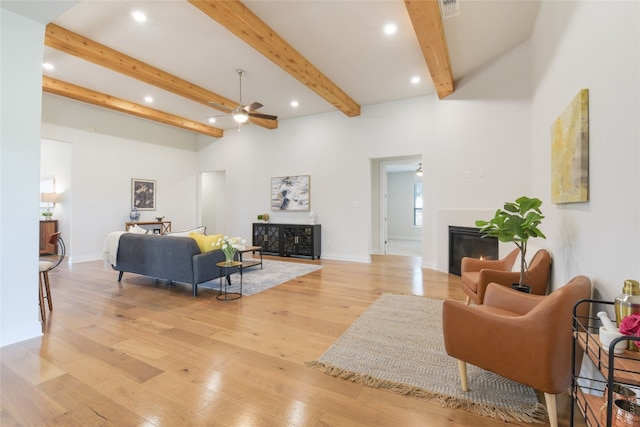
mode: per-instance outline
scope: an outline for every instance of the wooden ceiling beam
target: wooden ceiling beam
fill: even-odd
[[[120,112],[151,120],[197,133],[219,138],[223,137],[223,130],[200,123],[125,100],[79,86],[66,82],[43,76],[43,91],[49,93],[62,96]]]
[[[448,50],[438,0],[405,0],[405,5],[407,9],[435,88],[439,98],[442,99],[454,92],[454,83]]]
[[[108,47],[54,24],[50,23],[46,26],[45,44],[50,47],[128,76],[163,89],[170,92],[220,111],[229,112],[225,109],[217,108],[212,102],[232,111],[238,103],[206,89]],[[257,118],[249,118],[250,122],[269,129],[275,129],[278,125],[277,120],[273,120]]]
[[[360,115],[360,106],[348,95],[305,58],[248,8],[238,0],[189,0],[192,4],[221,25],[308,87],[349,117]]]

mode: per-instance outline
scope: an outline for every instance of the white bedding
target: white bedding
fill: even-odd
[[[108,234],[107,238],[106,238],[104,243],[103,254],[104,268],[107,270],[112,270],[111,266],[116,264],[117,255],[120,236],[127,231],[116,231]]]

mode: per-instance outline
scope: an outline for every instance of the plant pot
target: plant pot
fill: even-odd
[[[527,285],[513,284],[510,286],[515,290],[526,293],[530,293],[531,291],[531,290],[530,286]]]

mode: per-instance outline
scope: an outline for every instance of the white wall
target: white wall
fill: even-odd
[[[196,140],[194,135],[162,125],[127,117],[121,114],[70,101],[59,97],[45,94],[43,98],[46,112],[43,116],[42,137],[65,142],[71,146],[71,170],[72,182],[65,196],[72,214],[72,220],[69,225],[68,253],[71,262],[101,259],[104,239],[110,231],[124,230],[125,222],[130,221],[129,214],[131,207],[131,178],[137,178],[156,180],[156,211],[141,211],[140,221],[154,221],[154,216],[164,216],[166,220],[170,220],[174,231],[198,226],[198,204],[199,172],[195,169],[196,159]],[[74,122],[69,124],[78,128],[49,123],[53,114],[59,115],[66,110]],[[121,122],[121,126],[116,126],[114,122]]]
[[[39,183],[40,179],[39,160],[40,143],[39,126],[41,118],[41,91],[44,24],[70,6],[73,2],[48,2],[42,5],[31,2],[2,2],[0,10],[0,55],[2,59],[0,65],[0,201],[0,346],[41,335],[38,304],[39,202]],[[29,19],[30,14],[37,20]]]
[[[591,277],[597,297],[611,300],[621,292],[624,278],[640,279],[640,231],[639,227],[640,197],[639,152],[640,140],[640,88],[639,84],[640,8],[638,1],[578,1],[572,2],[542,2],[532,41],[534,95],[532,105],[531,181],[534,193],[542,196],[546,218],[543,222],[548,244],[554,256],[554,281],[556,286],[565,283],[573,276],[581,274]],[[550,201],[550,131],[551,125],[582,88],[589,88],[589,202],[553,205]]]
[[[182,229],[197,224],[198,172],[226,170],[225,234],[249,237],[256,214],[269,211],[270,177],[311,174],[311,206],[323,227],[323,257],[360,261],[369,261],[372,194],[371,159],[419,154],[423,158],[425,210],[422,236],[423,267],[436,267],[447,260],[446,226],[459,221],[470,222],[523,194],[542,198],[546,218],[542,225],[554,257],[554,286],[560,286],[576,273],[591,276],[599,293],[609,299],[619,292],[623,279],[640,277],[640,179],[639,172],[639,3],[575,1],[569,2],[542,2],[533,38],[465,79],[456,82],[456,92],[444,100],[424,97],[362,107],[362,116],[350,119],[338,112],[281,121],[279,129],[270,131],[252,125],[215,140],[49,95],[43,95],[43,138],[72,143],[72,244],[77,260],[94,258],[100,255],[105,234],[124,225],[130,205],[130,178],[158,179],[158,211]],[[2,12],[2,107],[2,125],[1,218],[2,338],[30,335],[37,324],[37,280],[23,272],[35,270],[37,255],[38,169],[40,88],[43,27]],[[582,87],[590,89],[590,203],[554,206],[550,202],[550,125]],[[271,222],[307,223],[306,213],[274,212]],[[20,40],[13,46],[4,40]]]
[[[625,15],[627,24],[597,36],[591,34],[601,2],[545,2],[534,38],[456,83],[456,92],[445,100],[423,97],[364,107],[360,117],[348,118],[338,112],[279,122],[281,128],[271,131],[253,126],[245,126],[241,132],[230,132],[221,140],[200,137],[196,171],[226,170],[225,233],[251,238],[251,225],[258,213],[269,212],[269,183],[272,176],[311,174],[311,206],[323,227],[323,256],[340,259],[368,261],[371,248],[372,201],[370,161],[374,159],[418,154],[422,156],[425,170],[424,188],[423,266],[447,269],[447,227],[452,224],[472,226],[476,219],[487,217],[504,202],[525,194],[541,198],[547,219],[542,223],[549,240],[535,243],[549,247],[557,258],[554,271],[560,284],[581,269],[583,263],[596,264],[593,259],[572,256],[576,239],[568,236],[563,221],[575,221],[595,205],[607,212],[611,203],[556,206],[549,202],[549,133],[550,125],[581,86],[591,86],[592,176],[592,198],[597,188],[628,188],[628,180],[634,183],[626,194],[638,195],[637,142],[632,156],[621,155],[593,162],[598,131],[596,110],[602,103],[594,104],[594,87],[619,84],[619,90],[605,92],[613,101],[607,114],[617,114],[620,109],[628,118],[622,127],[617,124],[605,128],[607,134],[621,136],[601,147],[637,141],[637,121],[631,118],[637,111],[637,101],[617,94],[637,93],[637,38],[624,36],[630,31],[634,35],[637,14],[611,11],[606,13]],[[607,66],[597,67],[592,59],[593,48],[604,50],[612,57],[610,63],[631,61],[631,67],[620,64],[617,83],[610,83]],[[620,222],[637,234],[638,202],[609,191],[616,204],[630,207],[620,214],[634,217]],[[78,128],[86,125],[80,112],[65,116],[61,108],[46,108],[45,117]],[[604,180],[593,181],[594,170],[615,168],[619,160],[629,165],[623,169],[631,179],[616,179],[612,173]],[[308,222],[307,213],[272,212],[272,222]],[[635,243],[634,249],[619,256],[609,250],[609,256],[618,260],[639,259]],[[615,240],[605,229],[595,227],[589,234],[606,237]],[[634,8],[633,4],[612,2],[619,8]],[[132,138],[139,139],[148,133],[138,131]],[[114,124],[105,128],[110,132],[120,128]],[[128,125],[129,133],[136,133],[136,126]],[[577,211],[579,216],[562,214]],[[536,106],[532,111],[532,95]],[[592,48],[583,48],[586,41]]]
[[[360,261],[369,261],[371,218],[371,159],[421,155],[425,172],[423,179],[425,206],[422,239],[423,267],[437,267],[440,255],[439,248],[448,246],[447,236],[440,237],[437,218],[440,210],[484,208],[492,212],[497,204],[530,192],[530,167],[523,159],[528,159],[530,139],[530,106],[525,94],[529,92],[529,45],[523,45],[459,84],[460,95],[440,102],[436,97],[423,97],[363,107],[361,116],[349,119],[339,112],[281,121],[277,130],[271,131],[251,126],[243,128],[242,132],[227,133],[224,138],[203,148],[199,155],[199,170],[225,169],[227,173],[228,229],[235,235],[250,236],[255,215],[269,209],[269,183],[272,176],[311,174],[311,209],[318,213],[318,221],[322,226],[322,256],[330,258]],[[271,222],[306,222],[309,218],[303,213],[273,212]],[[481,99],[494,87],[498,89],[489,99]]]

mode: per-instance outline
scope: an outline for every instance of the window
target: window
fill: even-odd
[[[414,183],[414,209],[413,207],[414,216],[413,223],[414,227],[422,227],[422,210],[423,206],[422,191],[422,183]]]

